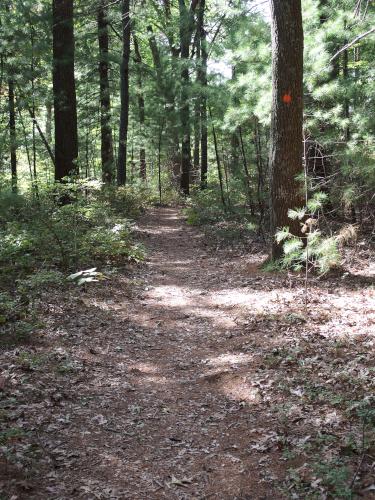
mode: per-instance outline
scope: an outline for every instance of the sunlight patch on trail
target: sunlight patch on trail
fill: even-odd
[[[231,353],[226,353],[215,357],[211,357],[202,361],[210,366],[218,367],[221,366],[229,366],[247,364],[253,359],[253,355],[251,354],[236,353],[236,354]]]
[[[176,306],[174,307],[183,306],[187,306],[191,300],[188,297],[188,290],[182,287],[172,286],[158,286],[153,289],[151,293],[149,293],[149,297],[154,298],[165,303],[169,306]]]

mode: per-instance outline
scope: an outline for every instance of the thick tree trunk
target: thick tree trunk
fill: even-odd
[[[59,181],[65,177],[78,173],[77,159],[78,155],[77,110],[76,107],[76,94],[74,72],[74,54],[75,50],[73,20],[73,0],[53,0],[53,82],[54,104],[55,134],[55,180]]]
[[[271,179],[271,233],[273,238],[278,228],[288,226],[293,234],[301,236],[300,222],[288,219],[288,209],[304,206],[304,200],[301,183],[296,180],[296,176],[302,172],[303,135],[302,131],[303,113],[303,35],[301,5],[301,0],[271,0],[272,24],[273,67],[272,74],[273,92],[271,130],[270,163]],[[282,246],[273,240],[271,251],[271,259],[278,259],[282,254]]]
[[[17,148],[16,127],[15,104],[14,86],[14,82],[11,78],[8,82],[8,87],[9,121],[10,143],[10,150],[11,172],[11,187],[13,192],[16,193],[17,191]]]
[[[140,130],[141,140],[141,144],[139,153],[140,155],[140,178],[145,181],[147,179],[147,175],[146,154],[144,142],[145,115],[145,104],[143,92],[143,83],[142,62],[142,58],[139,47],[138,40],[133,32],[134,49],[135,55],[135,61],[137,64],[138,69],[137,78],[138,87],[137,91],[139,115]]]
[[[112,129],[110,121],[111,117],[110,89],[109,84],[109,66],[108,62],[109,46],[109,39],[106,0],[100,0],[97,15],[98,31],[99,53],[99,69],[100,91],[100,114],[101,136],[101,151],[102,179],[106,184],[110,184],[113,179],[113,171],[114,161],[113,146]]]
[[[122,31],[123,41],[121,71],[120,95],[121,101],[120,119],[119,138],[117,170],[117,181],[118,185],[124,185],[126,181],[127,140],[129,113],[129,70],[130,48],[130,36],[131,32],[130,19],[130,0],[122,0]]]

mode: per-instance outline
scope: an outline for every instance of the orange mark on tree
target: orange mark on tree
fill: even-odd
[[[290,105],[292,101],[292,97],[290,92],[286,93],[282,96],[282,101],[287,104]]]

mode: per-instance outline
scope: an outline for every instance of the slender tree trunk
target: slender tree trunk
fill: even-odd
[[[75,48],[73,22],[73,0],[53,0],[53,81],[54,103],[55,135],[55,180],[59,181],[65,177],[79,173],[77,164],[78,150],[77,112],[76,103],[76,93],[74,71],[74,56]]]
[[[296,176],[302,172],[302,156],[303,136],[302,132],[303,110],[303,35],[301,5],[301,0],[271,0],[273,64],[272,75],[273,91],[270,146],[271,196],[271,233],[273,237],[278,229],[288,225],[294,235],[302,236],[301,232],[300,221],[293,221],[288,218],[288,208],[303,207],[304,201],[301,183],[296,180]],[[275,238],[272,243],[271,254],[272,259],[280,258],[282,254],[282,245],[277,243]]]
[[[228,207],[232,206],[231,205],[230,191],[229,182],[229,166],[225,155],[224,148],[223,146],[222,148],[222,161],[224,170],[225,178],[226,194],[226,198],[228,203]]]
[[[173,174],[178,168],[177,176],[179,177],[181,164],[180,155],[180,142],[175,118],[176,96],[173,86],[168,86],[168,80],[164,78],[159,49],[151,26],[148,26],[147,29],[149,37],[149,44],[153,60],[154,67],[156,72],[157,85],[161,96],[163,96],[165,104],[168,109],[166,128],[171,131],[172,143],[170,146],[173,169]],[[173,59],[175,56],[174,52],[172,52]]]
[[[164,118],[159,129],[158,151],[158,183],[159,195],[159,199],[160,205],[162,202],[162,190],[161,169],[161,153],[162,143],[163,129],[165,121]]]
[[[8,89],[9,121],[10,143],[10,149],[11,171],[11,184],[12,190],[15,194],[17,191],[17,149],[16,126],[15,103],[14,85],[14,81],[11,79],[9,79],[8,84]]]
[[[210,116],[212,124],[212,132],[214,141],[214,145],[216,158],[217,167],[219,183],[220,187],[221,198],[224,210],[225,212],[227,208],[224,192],[223,181],[221,166],[220,158],[216,133],[214,125],[212,121],[212,114],[210,109]]]
[[[239,131],[239,127],[235,127],[237,128],[232,132],[231,137],[231,168],[233,172],[237,172],[240,161],[240,142],[239,138],[240,134]],[[234,93],[233,100],[233,106],[236,108],[240,106],[240,100],[238,96]],[[236,67],[234,64],[232,67],[232,75],[231,79],[233,83],[235,83],[236,77]]]
[[[134,49],[135,55],[135,60],[137,64],[138,68],[137,79],[138,87],[137,91],[138,97],[139,118],[140,128],[141,141],[140,152],[140,177],[144,182],[147,178],[147,174],[146,153],[144,143],[145,114],[145,104],[143,92],[143,84],[142,63],[142,59],[139,47],[138,40],[133,32]]]
[[[122,0],[122,32],[123,40],[121,70],[120,94],[121,102],[120,118],[119,137],[118,155],[117,168],[117,185],[125,185],[126,181],[127,142],[129,114],[129,70],[130,48],[130,36],[131,32],[130,19],[130,0]]]
[[[32,102],[33,117],[36,113],[35,92],[35,74],[34,76],[35,69],[34,40],[34,28],[32,24],[30,26],[30,38],[32,50],[31,61],[31,68],[30,66],[31,74]],[[33,119],[32,126],[32,140],[33,162],[33,187],[35,194],[37,198],[39,197],[38,188],[37,168],[36,147],[36,125]]]
[[[200,84],[201,60],[201,42],[200,38],[201,34],[201,29],[200,22],[202,21],[202,17],[200,15],[200,7],[198,13],[198,18],[195,41],[195,45],[196,51],[195,55],[197,63],[197,72],[196,79],[198,90],[197,94],[194,101],[194,138],[193,161],[193,171],[194,181],[197,177],[197,173],[199,172],[200,160],[200,151],[201,129],[201,119],[200,115],[201,111],[201,93]]]
[[[240,125],[238,129],[239,134],[243,163],[245,179],[245,186],[246,184],[248,202],[252,215],[254,211],[253,202],[252,204],[251,185],[250,175],[249,171],[247,161],[245,149],[243,141],[242,131],[242,127]]]
[[[48,98],[45,105],[46,105],[46,112],[45,133],[46,139],[50,145],[52,141],[52,103],[50,99]]]
[[[190,116],[189,93],[189,85],[190,81],[188,64],[189,60],[191,37],[192,33],[191,24],[192,24],[190,11],[186,8],[185,0],[179,0],[180,24],[180,41],[182,68],[181,73],[181,83],[182,87],[181,92],[180,115],[182,139],[181,158],[181,175],[180,184],[181,190],[185,195],[189,195],[190,185],[191,151],[190,140]]]
[[[31,185],[34,186],[34,182],[33,173],[32,163],[28,141],[27,133],[24,121],[22,116],[22,112],[19,103],[18,98],[17,100],[17,104],[19,119],[19,121],[21,125],[23,133],[25,150],[26,150],[26,155],[29,169],[30,181]]]
[[[346,119],[347,123],[345,127],[345,141],[349,143],[350,137],[350,128],[349,124],[350,112],[350,103],[349,99],[346,95],[344,101],[344,118]],[[348,84],[349,73],[348,66],[348,50],[343,51],[343,71],[344,83],[346,87]]]
[[[261,137],[259,127],[259,123],[257,118],[255,118],[254,131],[254,143],[256,155],[256,160],[258,176],[257,185],[257,196],[259,211],[259,227],[261,230],[264,217],[264,174],[262,153],[261,144]]]
[[[106,184],[110,184],[113,179],[114,156],[113,149],[113,143],[111,122],[111,109],[109,79],[109,64],[108,60],[109,48],[109,37],[106,0],[100,0],[97,15],[98,31],[99,53],[99,69],[100,91],[100,113],[101,135],[101,151],[102,179]]]
[[[201,166],[201,188],[204,189],[207,187],[208,159],[208,139],[207,116],[207,87],[208,83],[207,78],[207,70],[208,54],[207,39],[204,20],[205,10],[205,0],[200,0],[198,14],[198,25],[200,29],[201,60],[201,64],[199,67],[199,80],[201,87],[201,107],[200,111],[201,129],[201,158],[200,162]]]

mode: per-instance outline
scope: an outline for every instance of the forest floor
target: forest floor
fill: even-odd
[[[365,498],[375,498],[375,443],[371,421],[373,415],[375,318],[374,268],[365,249],[358,248],[365,266],[359,269],[348,263],[348,270],[323,279],[311,278],[307,298],[302,276],[284,273],[265,273],[259,268],[266,255],[256,244],[245,252],[235,248],[213,249],[199,230],[187,226],[178,208],[153,208],[138,221],[137,233],[148,249],[148,260],[102,283],[93,283],[82,291],[75,290],[45,297],[43,329],[30,343],[0,349],[0,499],[209,499],[350,498],[353,490]]]

